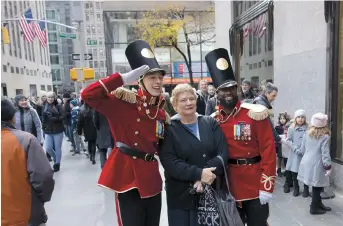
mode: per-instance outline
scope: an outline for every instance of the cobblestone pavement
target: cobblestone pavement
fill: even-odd
[[[61,165],[61,171],[54,175],[56,183],[55,190],[51,202],[46,204],[46,208],[49,218],[47,226],[116,226],[117,224],[114,203],[114,196],[113,192],[97,186],[97,182],[100,171],[99,160],[96,165],[92,165],[89,160],[85,155],[77,156],[71,156],[69,143],[64,140],[63,147],[63,157]],[[309,206],[311,198],[304,198],[300,196],[296,198],[289,194],[284,194],[282,190],[283,178],[278,178],[273,198],[270,209],[271,210],[269,222],[271,226],[339,226],[343,225],[343,195],[336,192],[336,198],[329,200],[324,200],[325,205],[332,207],[333,211],[321,216],[313,216],[309,214]],[[168,226],[166,210],[165,194],[164,192],[161,219],[161,226]],[[100,160],[98,154],[96,159]]]

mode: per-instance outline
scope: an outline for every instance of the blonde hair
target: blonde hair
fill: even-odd
[[[179,96],[182,93],[188,92],[194,95],[195,98],[197,98],[197,94],[196,91],[191,85],[187,84],[178,84],[172,91],[172,95],[170,99],[172,104],[174,108],[174,110]]]
[[[296,120],[298,117],[295,118],[290,120],[291,124],[290,127],[295,128],[295,126],[301,126],[305,125],[308,126],[308,125],[307,121],[305,116],[305,120],[304,124],[300,125],[297,124]]]
[[[318,127],[311,126],[308,131],[308,135],[313,138],[318,139],[323,136],[326,135],[330,136],[331,134],[330,130],[328,126],[318,128]]]

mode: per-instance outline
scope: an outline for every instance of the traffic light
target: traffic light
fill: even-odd
[[[8,30],[6,27],[1,27],[2,39],[4,44],[10,44],[10,42]]]
[[[73,68],[71,69],[70,70],[70,79],[73,81],[81,81],[90,80],[94,79],[94,69],[92,68]]]

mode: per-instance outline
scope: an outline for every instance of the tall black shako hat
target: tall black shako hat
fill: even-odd
[[[230,60],[229,55],[227,50],[223,48],[219,48],[212,51],[208,53],[205,57],[206,63],[210,73],[213,83],[217,90],[222,88],[233,87],[231,86],[236,86],[237,84],[232,67]]]
[[[140,67],[144,65],[148,65],[150,69],[147,73],[158,71],[159,71],[164,75],[167,73],[162,69],[160,67],[148,43],[142,40],[136,40],[128,45],[125,51],[125,54],[127,58],[132,70],[133,70]],[[143,75],[141,78],[145,77]]]

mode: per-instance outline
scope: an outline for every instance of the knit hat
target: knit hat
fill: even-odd
[[[13,104],[8,98],[2,97],[1,98],[1,121],[8,121],[12,120],[15,114],[16,110],[15,106]]]
[[[70,93],[64,93],[63,96],[63,98],[71,98],[71,97]]]
[[[319,128],[324,127],[327,125],[328,117],[328,116],[322,113],[317,113],[313,115],[311,119],[311,124],[315,127]]]
[[[251,82],[249,80],[245,79],[242,81],[242,84],[247,84],[247,85],[251,86]]]
[[[14,100],[15,100],[15,101],[17,105],[19,101],[23,99],[27,99],[27,97],[25,95],[21,94],[20,94],[16,96]]]
[[[77,106],[78,105],[78,101],[75,99],[74,99],[70,101],[70,104],[74,105],[72,106]]]
[[[300,109],[295,112],[295,116],[294,117],[296,118],[301,116],[306,117],[306,113],[305,110],[301,109]]]

